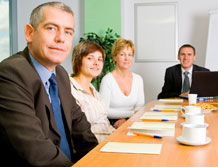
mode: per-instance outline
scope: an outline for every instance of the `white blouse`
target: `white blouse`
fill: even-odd
[[[87,119],[91,125],[91,130],[95,135],[99,143],[102,141],[112,133],[115,129],[111,126],[109,121],[107,117],[106,107],[102,97],[101,96],[92,85],[91,83],[90,86],[93,91],[94,95],[94,96],[89,93],[82,88],[76,81],[76,80],[71,77],[70,76],[71,88],[71,92],[74,97],[75,98],[77,103],[81,108],[81,109],[85,114],[87,118]]]
[[[145,102],[144,97],[144,91],[143,80],[141,76],[137,74],[133,73],[133,79],[131,91],[129,95],[125,96],[121,90],[115,79],[111,73],[108,73],[108,74],[104,76],[101,82],[100,91],[100,93],[103,97],[107,106],[108,110],[107,109],[109,119],[116,119],[127,118],[131,117],[134,113],[134,111],[143,106]]]

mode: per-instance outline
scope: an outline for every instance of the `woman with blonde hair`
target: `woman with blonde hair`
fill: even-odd
[[[100,94],[96,90],[91,83],[92,79],[96,77],[101,73],[103,66],[105,57],[105,53],[101,46],[93,42],[89,41],[82,41],[78,45],[74,47],[72,58],[73,73],[70,77],[71,85],[71,94],[75,97],[76,101],[86,116],[91,125],[91,129],[97,138],[99,143],[112,133],[115,129],[111,126],[109,121],[107,117],[106,106]]]
[[[108,117],[112,125],[117,128],[124,123],[127,119],[133,115],[136,110],[144,105],[144,93],[143,80],[141,76],[137,74],[130,71],[130,67],[132,63],[134,54],[134,45],[131,40],[127,40],[123,38],[119,38],[121,39],[116,40],[112,48],[112,53],[113,61],[116,66],[114,70],[103,77],[100,88],[100,93],[104,98],[106,104],[108,108]]]

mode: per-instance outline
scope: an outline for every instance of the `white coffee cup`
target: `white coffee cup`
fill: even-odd
[[[185,118],[186,122],[184,123],[189,124],[204,124],[204,114],[200,113],[195,114],[197,113],[187,113],[186,115],[185,113]]]
[[[183,136],[184,140],[186,140],[190,142],[199,143],[205,142],[206,140],[206,131],[207,125],[205,124],[202,125],[198,124],[185,124],[183,127],[183,133],[182,138]]]
[[[188,94],[188,98],[189,104],[196,104],[197,100],[197,94]]]
[[[199,106],[187,106],[183,109],[185,109],[185,114],[189,113],[193,113],[198,114],[196,113],[201,113],[201,107]]]

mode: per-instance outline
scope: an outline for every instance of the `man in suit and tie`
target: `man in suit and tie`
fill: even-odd
[[[60,65],[70,53],[74,31],[74,18],[72,10],[64,4],[59,2],[49,2],[38,6],[32,12],[30,19],[30,24],[25,25],[25,35],[27,42],[27,46],[23,51],[11,56],[0,63],[0,145],[1,163],[7,166],[42,166],[59,167],[70,166],[97,145],[97,141],[90,129],[90,125],[87,120],[84,114],[76,103],[74,98],[71,94],[70,84],[68,75],[64,68]]]
[[[188,95],[190,90],[190,86],[192,81],[192,75],[194,71],[209,71],[209,69],[204,68],[194,64],[192,63],[196,60],[196,56],[195,49],[192,45],[188,44],[184,44],[186,45],[181,46],[178,53],[178,58],[180,62],[180,64],[175,65],[166,69],[164,86],[162,88],[162,92],[158,95],[158,99],[165,98],[178,97],[181,95]]]

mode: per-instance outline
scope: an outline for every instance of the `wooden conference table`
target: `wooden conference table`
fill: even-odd
[[[72,167],[142,167],[146,166],[151,167],[217,167],[218,165],[218,110],[213,111],[205,114],[205,122],[209,124],[207,128],[207,136],[211,138],[211,142],[209,144],[200,146],[193,146],[183,145],[179,143],[175,138],[182,135],[182,127],[180,124],[185,121],[180,112],[179,112],[178,120],[176,121],[175,136],[164,137],[161,139],[157,139],[148,137],[138,136],[127,136],[128,128],[130,126],[136,121],[138,121],[140,116],[145,112],[150,110],[155,104],[168,104],[158,101],[154,101],[147,104],[142,108],[139,111],[112,134],[101,143],[98,145],[74,165]],[[145,154],[116,153],[108,153],[98,151],[108,142],[119,142],[140,143],[144,143],[149,144],[153,143],[158,144],[162,144],[161,153],[157,155]],[[207,102],[212,104],[217,107],[218,105],[218,100],[214,100],[209,102]],[[187,101],[183,101],[183,105],[187,104]]]

